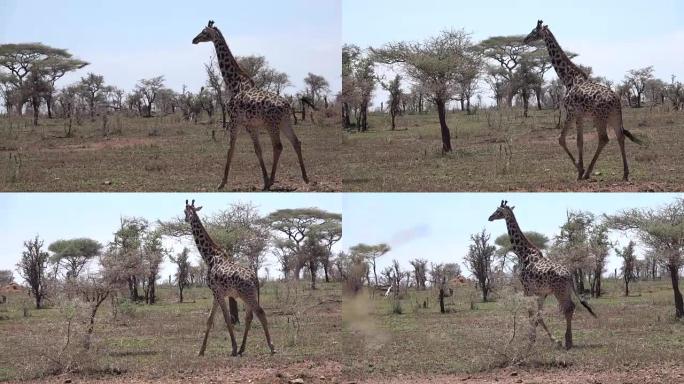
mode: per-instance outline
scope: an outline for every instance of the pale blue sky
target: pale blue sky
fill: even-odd
[[[407,0],[344,0],[342,5],[343,19],[343,42],[356,44],[362,47],[378,46],[391,41],[419,41],[447,29],[463,29],[471,34],[475,42],[497,35],[521,35],[529,33],[535,26],[538,19],[542,19],[550,28],[563,48],[579,54],[575,61],[593,67],[594,73],[615,81],[622,81],[627,70],[653,65],[657,77],[669,81],[671,73],[677,75],[680,81],[684,81],[684,2],[680,0],[655,0],[649,1],[627,0],[580,0],[563,2],[543,0],[524,1],[518,0],[463,1],[431,0],[412,1]],[[378,89],[375,100],[377,104],[387,96]]]
[[[598,215],[638,207],[656,207],[673,201],[678,196],[684,198],[684,194],[609,193],[386,193],[347,193],[344,197],[343,209],[344,230],[343,249],[362,242],[367,244],[388,243],[393,249],[378,260],[379,271],[396,259],[406,268],[410,268],[408,261],[415,258],[423,258],[435,263],[448,262],[458,262],[465,274],[469,274],[463,263],[463,258],[467,252],[471,235],[484,229],[492,235],[492,241],[507,230],[504,221],[489,222],[488,218],[498,207],[502,199],[507,199],[515,209],[516,216],[523,231],[535,231],[545,234],[551,239],[559,233],[559,227],[565,222],[567,210],[586,210]],[[611,273],[621,265],[612,252],[606,269]],[[625,247],[628,241],[626,237],[616,233],[611,237]]]
[[[186,199],[196,199],[196,205],[202,205],[201,217],[209,216],[219,210],[227,209],[231,203],[241,201],[255,204],[262,215],[284,208],[316,207],[332,212],[341,213],[342,205],[342,194],[310,193],[284,194],[268,193],[201,193],[118,193],[114,194],[96,193],[1,193],[0,198],[0,215],[3,219],[0,223],[0,269],[12,269],[15,275],[15,279],[20,280],[14,268],[22,255],[23,241],[31,239],[37,234],[45,241],[45,248],[55,240],[82,237],[92,238],[104,244],[113,240],[113,233],[119,228],[121,216],[132,216],[143,217],[154,223],[157,219],[166,220],[175,217],[182,217]],[[180,242],[168,238],[164,243],[166,247],[179,252],[185,245],[192,251],[195,263],[200,259],[192,241]],[[165,279],[174,272],[174,268],[167,260],[160,276]],[[277,274],[277,261],[268,255],[268,266],[272,276]]]
[[[304,87],[302,80],[309,71],[326,77],[335,93],[340,90],[341,0],[235,1],[206,0],[201,2],[181,1],[98,1],[74,0],[29,2],[13,0],[0,0],[0,43],[38,41],[53,46],[67,49],[78,58],[91,62],[90,66],[65,77],[61,85],[75,81],[90,71],[104,75],[108,83],[130,90],[139,79],[162,75],[166,77],[167,85],[179,91],[184,83],[195,92],[205,83],[204,64],[214,52],[213,44],[192,45],[191,41],[212,18],[224,34],[233,53],[242,56],[253,54],[265,56],[272,67],[288,73],[294,86],[285,90],[291,92]]]

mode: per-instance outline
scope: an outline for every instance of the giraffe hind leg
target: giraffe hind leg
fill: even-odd
[[[243,335],[243,338],[238,354],[241,355],[244,353],[246,346],[246,342],[249,330],[250,330],[251,324],[253,317],[253,311],[251,307],[249,307],[246,312],[245,321],[245,327]]]
[[[607,120],[603,119],[596,119],[595,123],[598,135],[598,145],[595,153],[586,171],[583,176],[583,179],[589,179],[596,163],[602,151],[609,141],[607,133]]]
[[[281,125],[281,129],[282,131],[291,143],[295,150],[297,154],[303,180],[307,183],[309,183],[309,180],[306,171],[302,154],[301,149],[301,142],[297,137],[293,129],[291,121],[288,119],[283,119]]]
[[[258,318],[263,328],[268,346],[272,354],[277,353],[271,341],[266,315],[264,311],[260,305],[256,305],[255,311]]]

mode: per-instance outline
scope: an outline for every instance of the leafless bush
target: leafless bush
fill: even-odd
[[[531,359],[537,351],[530,343],[529,332],[531,324],[528,319],[527,309],[536,307],[536,302],[534,297],[528,297],[519,292],[515,293],[511,290],[501,291],[502,299],[496,304],[502,307],[505,312],[510,314],[508,326],[506,331],[509,335],[503,335],[498,332],[488,332],[483,335],[482,344],[486,352],[479,355],[487,358],[481,362],[489,369],[523,365]]]

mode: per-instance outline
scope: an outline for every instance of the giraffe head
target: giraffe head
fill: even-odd
[[[507,205],[507,201],[503,200],[502,200],[500,205],[492,215],[491,214],[488,220],[491,221],[502,219],[505,219],[508,215],[513,213],[512,212],[515,206],[509,206]]]
[[[203,42],[210,42],[215,40],[213,39],[219,35],[218,29],[213,26],[215,21],[210,20],[207,25],[192,41],[193,44],[197,44]]]
[[[196,215],[196,212],[200,211],[202,207],[201,206],[197,207],[194,206],[195,199],[189,204],[188,205],[188,200],[186,200],[185,213],[185,221],[189,223],[190,223]]]
[[[540,40],[544,38],[543,34],[547,27],[543,26],[543,22],[542,20],[538,20],[537,25],[523,40],[524,44],[529,44],[535,41]]]

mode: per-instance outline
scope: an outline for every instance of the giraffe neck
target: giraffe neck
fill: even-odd
[[[587,75],[578,68],[570,59],[560,46],[559,44],[550,30],[546,29],[546,33],[544,33],[544,39],[551,62],[558,76],[566,87],[570,88],[575,85],[584,81],[587,79]]]
[[[517,255],[522,264],[526,264],[529,260],[530,254],[537,249],[526,237],[520,228],[512,211],[510,214],[506,216],[506,222],[508,234],[513,248],[513,252]]]
[[[191,227],[194,240],[197,247],[203,259],[208,266],[212,266],[218,262],[222,261],[219,254],[215,251],[216,246],[203,225],[198,216],[195,212],[191,221]]]
[[[214,27],[218,33],[216,38],[213,41],[217,55],[217,61],[226,87],[231,93],[233,95],[241,91],[243,91],[253,87],[253,80],[241,69],[229,48],[225,39],[220,31]]]

